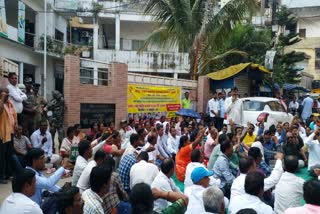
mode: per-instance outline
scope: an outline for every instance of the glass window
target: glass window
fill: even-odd
[[[285,110],[281,103],[277,101],[271,101],[267,103],[270,108],[272,111],[285,112]]]
[[[315,48],[315,53],[316,57],[315,62],[315,69],[320,69],[320,48]]]
[[[81,67],[80,70],[80,83],[83,84],[93,84],[93,68],[91,68]]]
[[[245,100],[244,102],[243,100],[243,109],[246,111],[262,111],[264,109],[265,103],[260,101]]]

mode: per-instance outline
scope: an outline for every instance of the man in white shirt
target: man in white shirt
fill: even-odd
[[[295,115],[299,108],[299,103],[297,101],[295,96],[293,96],[293,98],[291,102],[289,104],[289,109],[292,114]]]
[[[192,171],[191,176],[192,182],[194,183],[193,185],[186,188],[184,192],[185,194],[189,199],[187,210],[185,213],[188,214],[201,213],[205,211],[204,209],[203,198],[203,193],[206,188],[209,187],[209,183],[210,181],[209,177],[213,175],[213,171],[209,171],[206,169],[202,167],[197,167]]]
[[[256,164],[253,158],[249,156],[250,157],[242,158],[240,159],[239,164],[240,175],[236,178],[232,184],[231,189],[231,195],[230,199],[240,195],[245,194],[245,180],[247,173],[256,171]],[[274,168],[270,176],[264,179],[264,191],[266,191],[274,187],[278,182],[283,172],[282,163],[283,154],[278,153],[277,156],[277,160]]]
[[[217,92],[213,92],[212,95],[213,96],[211,100],[209,102],[209,106],[210,120],[213,126],[217,127],[217,121],[219,117],[219,101],[217,96]]]
[[[48,130],[48,125],[46,121],[41,121],[40,126],[40,128],[34,132],[31,136],[31,141],[33,149],[34,148],[41,148],[45,153],[45,157],[47,158],[47,162],[50,163],[51,163],[56,167],[58,167],[60,163],[61,159],[61,158],[59,155],[55,154],[53,154],[53,150],[52,145],[53,145],[52,141],[52,137],[49,131]]]
[[[163,191],[170,192],[181,192],[179,188],[177,187],[175,183],[171,177],[173,176],[174,172],[174,167],[175,165],[173,160],[171,159],[166,159],[162,162],[161,166],[161,170],[158,174],[154,180],[151,185],[151,188],[157,188]],[[154,203],[154,211],[155,211],[160,213],[164,208],[168,207],[171,203],[168,201],[164,199],[157,199]]]
[[[30,197],[35,194],[36,186],[36,181],[35,172],[29,169],[23,169],[16,174],[15,175],[12,181],[12,193],[4,201],[0,209],[0,213],[6,214],[24,214],[28,213],[37,214],[41,214],[43,213],[38,204],[31,200]]]
[[[225,101],[225,110],[227,114],[227,118],[230,124],[234,123],[236,125],[242,125],[243,111],[243,106],[242,102],[239,98],[239,93],[237,87],[234,87],[231,91],[231,97],[228,97]]]
[[[104,161],[106,157],[106,153],[104,151],[100,150],[98,150],[94,155],[94,160],[91,160],[87,165],[83,171],[78,181],[76,186],[79,188],[81,194],[86,190],[90,188],[90,184],[89,182],[90,178],[90,174],[92,170],[95,166],[100,166]]]
[[[159,171],[158,167],[154,164],[152,163],[148,163],[148,153],[144,151],[142,151],[138,156],[138,162],[131,167],[130,172],[130,189],[131,189],[138,183],[145,183],[149,185],[151,185],[155,178],[159,172]]]
[[[230,204],[228,208],[229,214],[235,214],[240,210],[247,208],[249,208],[253,209],[259,214],[272,214],[274,213],[271,207],[262,202],[261,200],[264,190],[264,175],[259,172],[251,172],[249,173],[248,173],[245,179],[245,192],[247,193],[240,195],[236,196],[231,199]]]
[[[202,154],[200,150],[198,149],[194,149],[191,154],[191,163],[188,164],[186,169],[186,173],[184,182],[185,188],[194,185],[194,184],[191,178],[191,175],[194,169],[198,167],[201,167],[206,169],[205,165],[203,165],[203,161],[204,159]],[[215,178],[212,176],[209,177],[210,181],[210,183],[209,181],[210,186],[219,186],[220,184],[220,180]]]
[[[141,143],[140,142],[140,136],[138,134],[134,133],[132,135],[131,133],[130,140],[130,145],[127,146],[121,158],[122,161],[123,157],[127,155],[127,154],[131,154],[135,152],[137,147],[143,144]]]
[[[27,98],[26,94],[21,91],[18,86],[18,79],[16,73],[12,72],[13,73],[9,73],[8,78],[9,83],[7,87],[7,88],[9,91],[9,99],[10,101],[14,106],[16,110],[17,114],[18,114],[22,113],[23,109],[23,101],[27,100]]]
[[[75,186],[76,186],[81,175],[83,171],[87,165],[88,164],[88,160],[92,157],[92,149],[89,141],[85,140],[82,140],[78,145],[79,156],[77,157],[75,165],[73,172],[72,181],[72,185]]]
[[[179,150],[180,136],[177,136],[175,127],[170,127],[170,133],[167,140],[167,144],[169,148],[170,153],[175,155],[177,154]]]
[[[284,213],[285,210],[291,207],[297,207],[301,205],[301,201],[303,198],[303,185],[305,181],[301,178],[297,177],[294,173],[298,170],[298,158],[295,156],[286,156],[284,160],[284,163],[285,171],[282,175],[275,189],[275,204],[274,209],[276,213],[280,214]]]
[[[320,133],[318,127],[318,125],[314,133],[311,134],[305,141],[305,143],[308,147],[309,154],[308,161],[308,167],[309,173],[313,176],[315,176],[314,171],[314,169],[319,168],[320,168]],[[320,122],[319,120],[318,124]],[[316,138],[316,139],[313,138],[317,137]]]
[[[203,203],[205,211],[201,214],[207,214],[212,213],[223,214],[225,213],[225,209],[224,196],[222,191],[217,187],[208,187],[203,193]]]

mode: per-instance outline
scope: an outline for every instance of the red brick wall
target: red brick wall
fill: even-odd
[[[126,64],[118,63],[113,63],[109,65],[109,72],[111,72],[111,86],[98,86],[92,85],[80,84],[80,58],[76,56],[67,55],[64,61],[65,65],[64,78],[64,91],[65,103],[67,108],[65,112],[65,127],[76,124],[76,123],[80,123],[80,103],[91,103],[112,104],[116,105],[115,121],[117,126],[121,119],[126,119],[127,115],[127,97],[128,75],[128,68]]]
[[[198,79],[197,97],[197,111],[200,112],[206,112],[207,103],[209,99],[210,95],[210,81],[208,77],[204,76],[200,76]]]

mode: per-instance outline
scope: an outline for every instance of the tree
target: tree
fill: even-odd
[[[304,68],[297,68],[296,63],[307,59],[306,53],[293,51],[287,52],[285,51],[288,46],[295,44],[301,41],[298,34],[295,33],[297,20],[292,14],[286,7],[281,7],[276,15],[277,21],[279,28],[278,34],[276,40],[276,54],[274,62],[273,79],[274,81],[282,86],[285,83],[299,83],[301,80],[301,72]]]
[[[230,34],[235,24],[243,20],[251,14],[257,9],[257,0],[231,0],[222,8],[218,12],[215,8],[216,0],[149,0],[146,5],[145,9],[145,13],[151,13],[159,26],[150,35],[145,42],[144,49],[150,45],[157,45],[158,47],[165,48],[175,46],[179,47],[179,50],[189,52],[190,72],[194,79],[205,70],[212,61],[218,60],[230,54],[244,54],[243,52],[235,50],[230,50],[218,55],[222,48],[225,40]]]

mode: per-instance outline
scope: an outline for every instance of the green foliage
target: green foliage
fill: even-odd
[[[281,7],[277,14],[276,13],[277,18],[277,22],[281,29],[280,34],[278,37],[278,41],[276,45],[276,49],[277,51],[274,62],[273,78],[274,82],[278,83],[281,87],[285,83],[299,83],[301,80],[301,75],[300,73],[303,69],[296,67],[295,64],[306,59],[306,53],[293,51],[289,52],[285,52],[286,47],[297,43],[301,41],[300,37],[295,32],[295,28],[297,20],[292,14],[286,7]],[[285,30],[291,31],[287,34],[284,34]]]
[[[152,14],[155,20],[160,25],[152,33],[145,42],[143,49],[151,45],[155,45],[162,48],[166,48],[174,46],[178,46],[180,50],[189,52],[190,69],[190,73],[197,74],[202,74],[209,69],[208,67],[212,62],[221,60],[218,54],[224,53],[235,54],[243,52],[229,50],[226,52],[221,52],[224,48],[224,42],[231,33],[235,24],[239,22],[252,13],[258,8],[256,0],[231,0],[221,9],[217,12],[214,10],[215,0],[148,0],[144,13]]]

